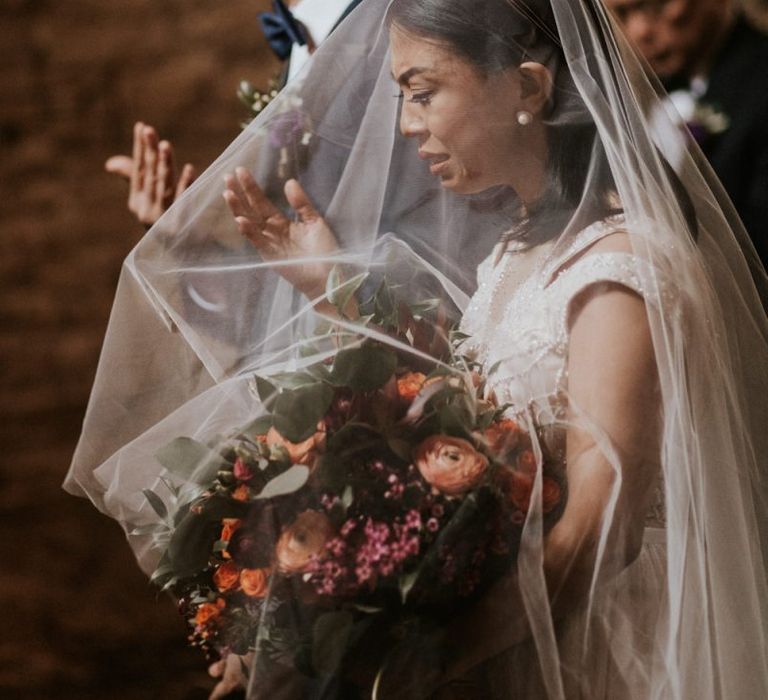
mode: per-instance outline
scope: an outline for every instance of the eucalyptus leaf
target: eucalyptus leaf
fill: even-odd
[[[171,473],[189,481],[204,485],[209,484],[226,461],[221,455],[205,445],[187,437],[179,437],[158,451],[155,456],[159,463]]]
[[[327,289],[328,299],[343,316],[350,301],[367,277],[367,273],[359,273],[350,279],[340,284],[337,282],[330,290],[330,278]]]
[[[348,387],[355,391],[371,391],[381,388],[392,376],[397,366],[397,357],[394,352],[379,345],[367,343],[359,347],[340,351],[335,359],[330,380],[336,386]]]
[[[278,392],[277,387],[266,379],[257,375],[254,378],[259,398],[265,404],[273,400]]]
[[[264,499],[294,493],[304,486],[309,476],[309,468],[303,465],[295,465],[269,482],[262,490],[258,497]]]
[[[301,372],[286,372],[273,374],[270,378],[274,384],[284,390],[294,390],[317,384],[317,380],[310,372],[305,371]]]
[[[162,519],[166,519],[168,515],[168,511],[166,506],[162,499],[159,496],[149,489],[144,489],[142,492],[150,505],[157,515]]]
[[[275,400],[274,413],[274,426],[284,438],[293,443],[300,443],[312,436],[316,431],[318,422],[327,413],[334,395],[332,387],[324,383],[317,383],[291,391],[285,391]]]

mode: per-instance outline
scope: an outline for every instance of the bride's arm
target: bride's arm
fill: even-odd
[[[615,575],[635,559],[642,544],[645,517],[659,470],[660,407],[657,372],[646,306],[642,298],[631,290],[613,283],[600,283],[589,288],[572,302],[568,368],[569,422],[566,451],[569,492],[567,505],[562,517],[546,538],[544,553],[544,568],[555,617],[582,601],[593,581],[601,536],[605,529],[607,538],[600,565],[600,579]]]

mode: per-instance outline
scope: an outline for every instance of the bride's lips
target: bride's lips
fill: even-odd
[[[430,172],[434,175],[438,175],[444,168],[447,162],[450,158],[450,156],[446,154],[437,154],[419,150],[418,154],[421,159],[431,161],[430,168]]]

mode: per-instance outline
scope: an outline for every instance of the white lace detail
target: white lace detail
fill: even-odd
[[[676,293],[668,278],[644,258],[628,253],[587,253],[566,268],[565,263],[601,238],[623,230],[623,219],[615,217],[594,225],[577,235],[564,256],[559,256],[556,263],[549,259],[551,247],[541,246],[516,254],[503,256],[494,267],[497,252],[482,263],[478,271],[479,286],[468,307],[460,329],[470,337],[463,344],[462,351],[472,355],[488,369],[494,368],[487,385],[500,403],[511,403],[513,413],[532,411],[537,420],[544,424],[565,418],[567,387],[567,364],[570,304],[577,295],[592,285],[604,283],[620,284],[641,296],[649,303],[671,303]],[[649,521],[657,526],[663,524],[663,489],[659,489]]]

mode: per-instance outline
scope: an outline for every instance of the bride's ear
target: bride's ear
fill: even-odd
[[[521,101],[521,108],[535,115],[540,114],[551,98],[553,87],[552,77],[548,68],[541,63],[533,62],[527,62],[520,65],[518,69],[521,89],[520,95]]]

